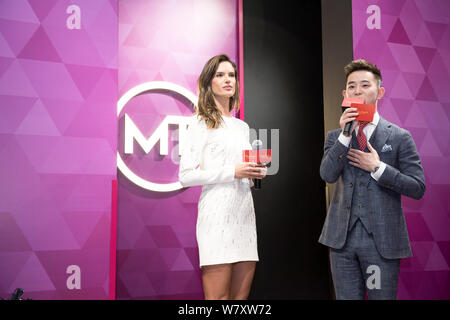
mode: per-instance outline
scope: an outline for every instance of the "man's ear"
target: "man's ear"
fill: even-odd
[[[377,99],[379,99],[383,98],[383,97],[385,93],[385,89],[384,87],[380,87],[379,91],[378,89],[378,94]]]
[[[343,89],[342,94],[345,99],[347,97],[346,92],[346,90],[344,90]]]

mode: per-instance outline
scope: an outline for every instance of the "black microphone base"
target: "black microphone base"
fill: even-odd
[[[353,125],[353,121],[346,123],[345,127],[344,128],[343,135],[349,137],[351,135],[350,132]]]

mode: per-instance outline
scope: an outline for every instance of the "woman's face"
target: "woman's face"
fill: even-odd
[[[235,91],[236,79],[236,75],[233,67],[231,63],[227,61],[222,61],[219,65],[215,74],[212,80],[211,86],[213,93],[216,97],[230,98],[234,95]]]

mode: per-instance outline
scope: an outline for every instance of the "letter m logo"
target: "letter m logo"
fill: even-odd
[[[147,155],[159,140],[160,144],[160,148],[159,155],[168,155],[169,125],[178,125],[179,129],[179,156],[184,144],[184,139],[187,127],[187,124],[190,118],[185,116],[176,116],[172,115],[166,116],[157,128],[149,138],[145,138],[143,134],[129,116],[125,113],[125,141],[124,154],[133,154],[133,139],[139,144]]]

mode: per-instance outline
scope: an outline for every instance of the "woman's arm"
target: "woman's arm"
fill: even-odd
[[[193,117],[193,119],[189,124],[187,131],[185,142],[182,152],[179,169],[179,180],[183,187],[210,184],[233,182],[235,177],[235,165],[225,165],[220,168],[216,168],[208,170],[204,170],[200,169],[200,164],[207,137],[207,129],[204,123],[200,122],[197,117]]]

